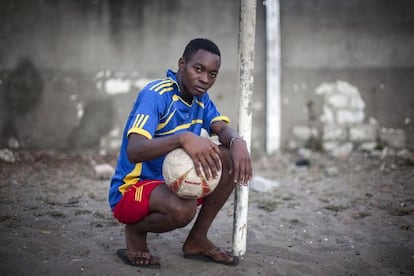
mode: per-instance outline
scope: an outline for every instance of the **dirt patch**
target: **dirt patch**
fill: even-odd
[[[279,182],[279,187],[270,193],[249,192],[249,206],[247,251],[238,267],[229,267],[187,260],[182,257],[181,246],[192,224],[168,233],[149,235],[149,244],[153,253],[162,256],[162,269],[154,271],[125,266],[115,255],[116,249],[124,247],[123,227],[113,218],[107,203],[107,196],[109,181],[96,179],[92,164],[107,163],[115,165],[116,155],[104,156],[91,152],[15,152],[16,162],[12,163],[0,161],[0,204],[1,258],[0,271],[2,275],[79,275],[132,275],[136,273],[143,275],[387,275],[391,274],[414,275],[414,166],[410,160],[396,154],[385,159],[377,155],[353,153],[347,160],[334,160],[324,155],[312,154],[309,167],[294,167],[295,156],[287,153],[274,156],[257,158],[254,163],[256,174]],[[218,245],[230,248],[232,242],[233,198],[231,198],[219,214],[208,234]]]

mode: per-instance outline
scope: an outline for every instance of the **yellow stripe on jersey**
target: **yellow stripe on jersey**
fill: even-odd
[[[219,117],[215,117],[211,122],[211,124],[218,121],[223,121],[227,123],[230,123],[230,121],[229,117],[225,116],[217,116]]]
[[[149,115],[147,115],[143,116],[143,117],[137,125],[136,127],[141,128],[143,128],[149,117]]]
[[[157,129],[157,131],[165,127],[169,122],[176,112],[176,110],[174,110],[168,117],[164,123],[162,123],[158,124],[156,131]]]
[[[165,93],[166,92],[173,90],[175,88],[172,86],[170,87],[168,87],[163,89],[158,93],[161,95]]]
[[[193,122],[185,124],[178,126],[177,127],[166,132],[160,133],[157,134],[161,136],[163,135],[167,135],[175,132],[179,130],[186,129],[188,129],[191,125],[198,124],[202,124],[203,122],[203,120],[201,119],[192,120],[192,121]]]
[[[128,136],[132,133],[136,133],[141,134],[150,139],[152,138],[152,135],[147,132],[147,131],[143,129],[144,125],[145,125],[149,118],[149,115],[139,114],[138,114],[135,119],[133,124],[131,128],[128,132],[127,135]]]
[[[159,86],[166,83],[170,83],[171,81],[171,79],[167,79],[163,80],[157,83],[151,87],[150,86],[150,90],[153,90]]]
[[[133,125],[133,127],[142,128],[143,128],[145,124],[148,120],[149,115],[145,115],[141,114],[140,113],[138,121]]]
[[[162,88],[169,87],[173,85],[173,81],[172,83],[170,79],[169,81],[160,85],[159,85],[153,89],[153,90],[157,92]]]
[[[139,181],[142,170],[142,163],[137,163],[134,168],[130,173],[126,175],[123,182],[125,183],[119,187],[118,189],[121,194],[123,195],[127,188],[136,183]]]
[[[162,117],[161,116],[160,120],[164,120],[164,119],[169,113],[171,109],[172,107],[173,109],[174,103],[175,102],[181,99],[180,98],[180,97],[176,95],[173,95],[172,98],[173,101],[172,101],[167,109],[167,110],[166,114]]]
[[[127,137],[131,134],[133,133],[142,135],[146,137],[148,139],[152,139],[152,135],[147,131],[143,129],[135,127],[131,128],[127,133]]]
[[[131,125],[134,126],[135,126],[140,117],[140,114],[137,116],[136,117],[133,124]]]
[[[139,114],[135,120],[133,126],[131,127],[138,127],[138,126],[142,120],[145,115],[141,114]]]
[[[204,110],[204,103],[200,102],[201,101],[196,100],[196,103],[202,107]]]

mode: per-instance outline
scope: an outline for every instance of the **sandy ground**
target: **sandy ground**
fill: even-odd
[[[148,235],[152,252],[162,257],[162,268],[158,270],[139,269],[122,263],[115,255],[116,249],[124,247],[123,227],[113,219],[107,204],[108,180],[96,179],[91,163],[109,163],[115,166],[115,157],[110,155],[102,156],[93,153],[15,152],[18,161],[13,163],[0,162],[0,190],[1,224],[0,275],[7,275],[414,275],[414,162],[405,155],[390,154],[386,156],[354,153],[347,160],[335,160],[319,154],[311,154],[309,167],[299,168],[292,165],[297,158],[293,153],[255,159],[255,174],[280,182],[279,187],[272,192],[260,193],[249,191],[249,201],[247,251],[238,267],[229,267],[184,259],[181,254],[181,246],[191,225],[168,233]],[[226,204],[210,230],[210,238],[221,246],[231,248],[233,215],[233,196]]]

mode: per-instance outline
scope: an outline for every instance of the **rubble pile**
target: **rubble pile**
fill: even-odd
[[[303,145],[312,138],[320,141],[322,149],[326,152],[335,157],[342,158],[346,158],[353,150],[372,151],[377,148],[387,147],[391,147],[395,149],[403,149],[405,146],[405,134],[403,129],[389,129],[381,127],[375,118],[366,118],[365,113],[365,103],[362,98],[358,88],[346,82],[338,80],[336,83],[323,83],[315,89],[315,93],[323,97],[323,112],[319,119],[320,127],[312,126],[310,124],[306,126],[294,126],[292,132],[294,141],[303,141]]]

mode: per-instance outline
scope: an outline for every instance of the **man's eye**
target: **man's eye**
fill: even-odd
[[[201,67],[195,67],[195,71],[198,73],[202,72],[202,71]]]
[[[216,78],[217,74],[218,73],[210,73],[210,77],[212,78]]]

